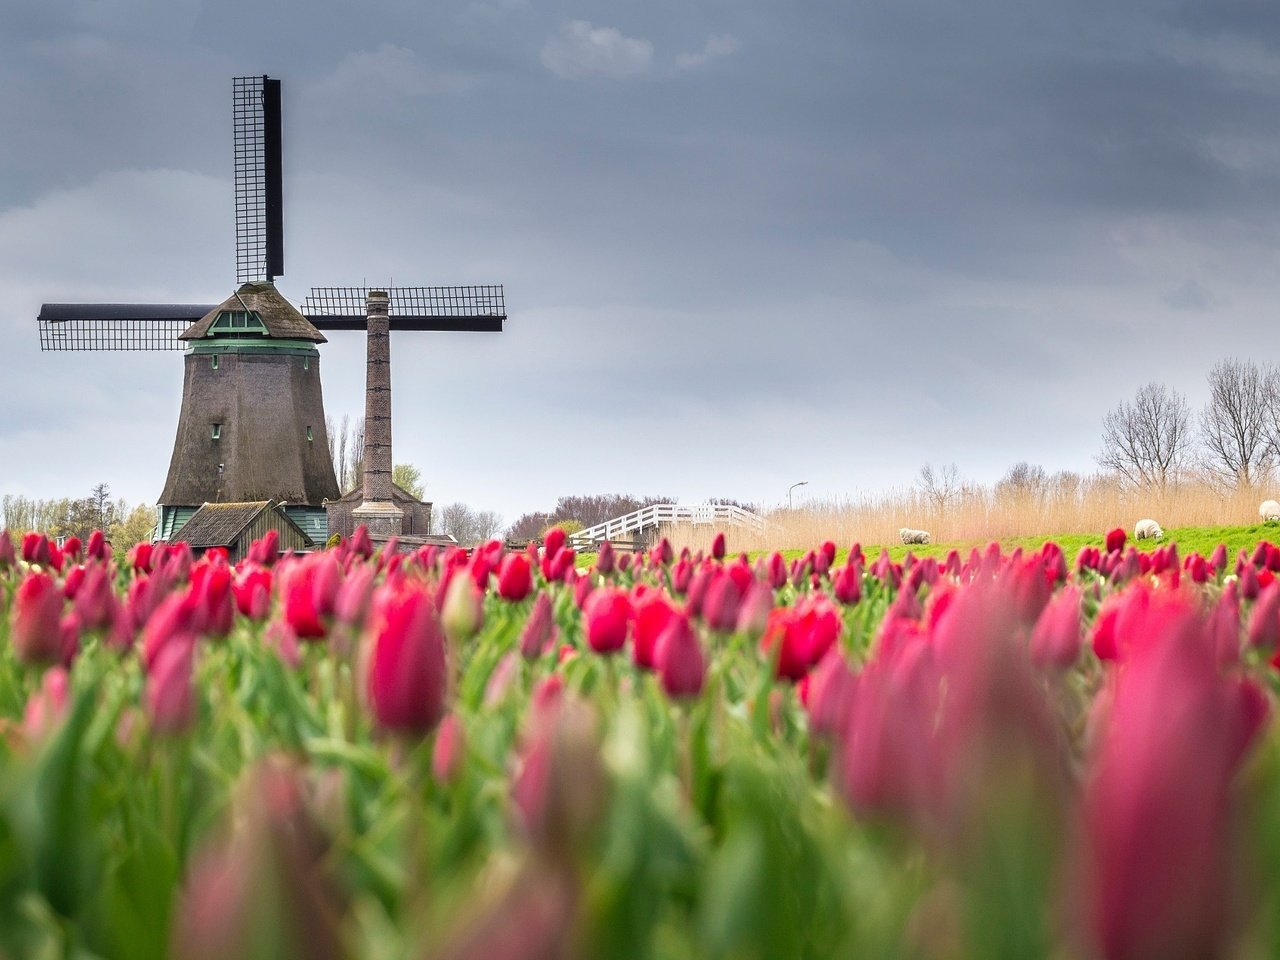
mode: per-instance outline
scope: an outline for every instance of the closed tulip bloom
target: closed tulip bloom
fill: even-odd
[[[773,608],[774,597],[769,585],[756,580],[749,588],[739,606],[738,619],[736,626],[736,631],[754,639],[760,636],[766,628],[769,616]]]
[[[353,554],[365,559],[372,557],[374,552],[374,547],[366,525],[360,524],[353,532],[347,543],[349,549]]]
[[[26,576],[15,592],[12,605],[10,638],[17,659],[24,664],[51,664],[60,661],[62,653],[62,633],[60,623],[62,613],[63,597],[54,580],[44,572],[32,572]]]
[[[616,566],[616,557],[614,549],[611,543],[605,539],[600,545],[595,567],[597,572],[604,576],[610,575],[614,570]]]
[[[827,737],[833,736],[843,728],[856,691],[857,679],[840,651],[833,649],[828,652],[813,671],[804,678],[808,681],[808,698],[806,704],[809,716],[809,728],[812,734]]]
[[[325,638],[328,629],[320,602],[321,597],[317,588],[316,568],[302,560],[290,566],[283,583],[284,618],[297,637],[304,640]]]
[[[591,577],[587,576],[577,576],[575,572],[572,586],[575,606],[580,610],[583,609],[588,598],[594,588]]]
[[[657,665],[656,652],[658,640],[669,624],[678,615],[676,609],[661,593],[654,593],[637,600],[634,607],[634,625],[632,641],[632,654],[635,664],[645,669],[655,669]]]
[[[265,620],[270,608],[272,577],[271,571],[261,565],[247,564],[241,568],[233,584],[233,594],[237,608],[242,615],[254,621]]]
[[[454,782],[460,773],[465,749],[465,740],[460,721],[456,713],[449,713],[441,722],[433,745],[432,762],[432,773],[437,782],[448,784]]]
[[[732,633],[736,628],[739,609],[741,602],[741,593],[737,584],[731,576],[723,573],[714,577],[707,589],[703,600],[701,614],[708,628],[718,633]]]
[[[45,671],[41,679],[41,687],[31,694],[24,709],[22,729],[28,742],[41,740],[48,736],[65,715],[68,703],[69,677],[67,670],[59,665]]]
[[[695,632],[687,616],[678,613],[671,620],[657,641],[656,657],[659,676],[664,690],[673,699],[693,698],[699,695],[702,689],[706,670],[704,657]]]
[[[460,643],[470,639],[479,631],[484,622],[483,605],[483,595],[470,576],[461,574],[453,577],[446,592],[444,601],[440,614],[440,619],[447,637],[454,643]]]
[[[0,531],[0,570],[5,570],[11,567],[15,564],[17,557],[16,551],[7,528]]]
[[[625,644],[633,611],[626,593],[618,589],[606,587],[592,593],[587,602],[584,611],[587,640],[592,649],[598,653],[611,654],[621,649]]]
[[[555,641],[556,631],[550,597],[544,592],[539,592],[536,597],[533,608],[520,634],[519,647],[522,656],[530,660],[538,658],[550,650]]]
[[[670,565],[674,557],[674,552],[672,546],[666,537],[662,537],[657,544],[650,552],[650,558],[655,565],[666,566]]]
[[[1066,587],[1045,606],[1036,623],[1032,632],[1029,651],[1031,662],[1042,669],[1066,670],[1077,661],[1082,646],[1080,609],[1081,601],[1080,590],[1075,587]]]
[[[146,686],[146,701],[153,731],[159,734],[176,735],[188,732],[195,724],[197,716],[195,691],[192,681],[192,672],[195,644],[190,638],[182,638],[165,644],[157,654],[148,671]]]
[[[832,581],[832,591],[837,601],[847,606],[855,605],[861,600],[862,570],[859,565],[851,563],[843,566],[838,570]]]
[[[1275,650],[1280,643],[1280,584],[1274,583],[1261,591],[1253,607],[1248,624],[1248,641],[1250,646],[1267,650]]]
[[[1126,543],[1127,537],[1126,531],[1122,528],[1117,527],[1108,532],[1105,539],[1105,545],[1107,553],[1112,553],[1123,550]]]
[[[404,588],[394,592],[384,591],[376,603],[373,627],[367,636],[364,687],[368,706],[376,722],[382,729],[404,734],[426,735],[443,716],[446,679],[444,636],[430,594],[420,589]]]
[[[246,557],[247,561],[265,566],[272,566],[279,558],[279,533],[274,530],[268,530],[263,537],[252,542]]]
[[[532,590],[532,573],[528,559],[524,554],[513,553],[506,556],[502,562],[498,578],[498,594],[501,598],[510,602],[519,602],[524,600]]]
[[[714,560],[723,560],[726,554],[726,540],[724,532],[722,531],[716,534],[712,542],[711,553]]]

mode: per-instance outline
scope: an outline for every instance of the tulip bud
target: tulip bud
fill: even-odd
[[[716,534],[713,540],[711,550],[712,557],[717,561],[721,561],[725,557],[726,551],[726,541],[724,532],[722,531]]]
[[[614,571],[616,564],[616,558],[614,549],[611,543],[605,539],[600,545],[595,567],[597,572],[603,576],[608,576]]]
[[[1032,632],[1029,653],[1032,663],[1043,669],[1067,670],[1077,661],[1081,648],[1080,619],[1080,590],[1074,587],[1066,587],[1045,606],[1038,619]]]
[[[675,614],[657,641],[656,656],[658,670],[662,685],[667,694],[674,699],[697,697],[702,690],[706,669],[702,651],[696,635],[687,617],[681,614]]]
[[[432,764],[432,773],[437,782],[448,784],[455,781],[461,770],[465,748],[465,740],[460,721],[456,713],[449,713],[441,722],[433,745]]]
[[[707,588],[701,607],[702,618],[709,628],[718,633],[732,633],[736,628],[741,598],[739,587],[732,577],[724,573],[714,577]]]
[[[42,572],[33,572],[28,574],[15,591],[11,613],[11,640],[17,660],[25,664],[51,664],[59,661],[62,654],[62,635],[60,621],[62,613],[63,597],[52,577]]]
[[[498,580],[498,595],[503,599],[513,603],[523,601],[532,590],[532,574],[528,559],[524,554],[512,553],[505,557],[500,568]]]
[[[629,625],[633,612],[626,593],[615,588],[605,587],[591,594],[583,610],[588,643],[597,653],[608,654],[615,653],[625,645]]]
[[[66,668],[58,666],[46,670],[41,679],[41,687],[31,694],[24,709],[23,722],[23,732],[29,742],[44,740],[66,714],[68,700],[69,678]]]
[[[1280,584],[1274,583],[1261,591],[1253,607],[1248,624],[1248,641],[1251,647],[1275,650],[1280,643]]]
[[[446,593],[440,616],[445,633],[451,643],[461,643],[467,641],[477,633],[483,624],[483,595],[469,576],[461,575],[452,578]]]
[[[848,563],[840,568],[833,579],[832,588],[835,598],[842,604],[848,606],[857,604],[861,598],[862,580],[862,569],[858,564]]]
[[[530,660],[535,659],[546,653],[554,643],[556,634],[552,608],[549,596],[540,590],[536,597],[533,608],[521,632],[519,646],[522,656]]]
[[[391,593],[385,588],[375,605],[375,612],[366,643],[365,680],[366,701],[380,728],[400,733],[424,735],[438,723],[443,713],[446,681],[446,664],[443,634],[430,595],[423,590],[406,588]],[[454,578],[474,589],[468,578]]]
[[[1122,528],[1117,527],[1112,529],[1106,534],[1105,543],[1107,553],[1114,553],[1123,550],[1127,539],[1126,531]]]
[[[160,649],[148,670],[146,690],[147,704],[153,731],[159,734],[179,735],[188,732],[196,722],[196,698],[191,676],[194,654],[194,641],[184,637],[167,643]]]

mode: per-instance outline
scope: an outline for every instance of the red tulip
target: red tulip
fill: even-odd
[[[500,567],[497,591],[501,598],[510,602],[519,602],[524,600],[532,590],[532,574],[528,558],[521,553],[512,553],[505,557]]]
[[[14,594],[12,606],[10,639],[17,659],[24,664],[50,664],[58,662],[62,655],[62,635],[60,621],[62,613],[63,597],[54,580],[44,572],[31,572],[21,582]]]
[[[373,556],[374,547],[366,525],[362,524],[356,527],[348,541],[347,545],[352,554],[368,559]]]
[[[716,534],[713,540],[711,550],[712,558],[718,561],[723,560],[726,554],[726,540],[724,532],[722,531]]]
[[[279,558],[279,533],[274,530],[268,530],[263,537],[252,542],[246,556],[247,562],[268,566],[273,565]]]
[[[127,561],[130,567],[137,573],[151,573],[153,565],[153,544],[143,541],[131,548],[127,555]]]
[[[561,527],[552,527],[546,533],[544,539],[544,556],[553,557],[564,547],[566,540],[566,533]]]
[[[1105,548],[1108,553],[1112,553],[1123,550],[1127,539],[1127,535],[1124,528],[1117,527],[1108,532],[1105,539]]]
[[[641,598],[637,597],[634,606],[634,625],[632,641],[632,657],[636,665],[646,669],[656,669],[656,650],[658,639],[673,619],[678,615],[677,611],[663,594],[655,591]]]
[[[11,567],[16,563],[17,555],[8,528],[0,530],[0,572]]]
[[[194,567],[191,590],[196,604],[200,607],[205,634],[218,638],[226,637],[230,632],[233,623],[234,609],[232,590],[232,571],[224,562],[200,563]]]
[[[400,733],[424,735],[436,725],[443,715],[446,679],[444,636],[431,597],[426,591],[407,587],[394,591],[384,588],[376,599],[372,628],[366,636],[365,689],[367,703],[380,728]]]
[[[605,587],[591,594],[583,610],[588,644],[598,653],[609,654],[617,652],[625,645],[629,625],[633,615],[632,607],[626,593],[615,588]]]
[[[738,620],[735,626],[736,631],[754,639],[759,637],[765,631],[770,613],[773,608],[774,597],[771,588],[763,582],[754,581],[748,589],[739,607]]]
[[[837,572],[832,582],[832,591],[837,601],[844,605],[849,606],[857,604],[861,598],[863,570],[859,564],[849,563],[841,567]]]
[[[251,620],[258,621],[265,619],[269,611],[272,580],[272,572],[265,567],[259,565],[246,563],[240,569],[232,588],[236,606],[240,613]]]

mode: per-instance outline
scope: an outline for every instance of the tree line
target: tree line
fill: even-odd
[[[157,520],[155,508],[145,504],[131,505],[125,500],[111,498],[109,484],[99,482],[86,497],[41,499],[6,494],[0,497],[0,529],[7,529],[14,535],[36,530],[55,537],[75,536],[85,541],[95,529],[102,529],[116,549],[127,549],[150,536]]]
[[[1207,374],[1209,397],[1198,413],[1193,413],[1185,396],[1164,384],[1152,381],[1139,388],[1133,400],[1121,402],[1105,416],[1099,464],[1135,487],[1161,491],[1188,478],[1202,479],[1224,490],[1247,490],[1272,481],[1280,461],[1280,367],[1232,358],[1218,361]]]

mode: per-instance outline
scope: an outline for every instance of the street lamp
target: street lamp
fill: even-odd
[[[788,509],[792,510],[792,491],[799,486],[807,485],[809,481],[800,481],[791,485],[788,490]]]

